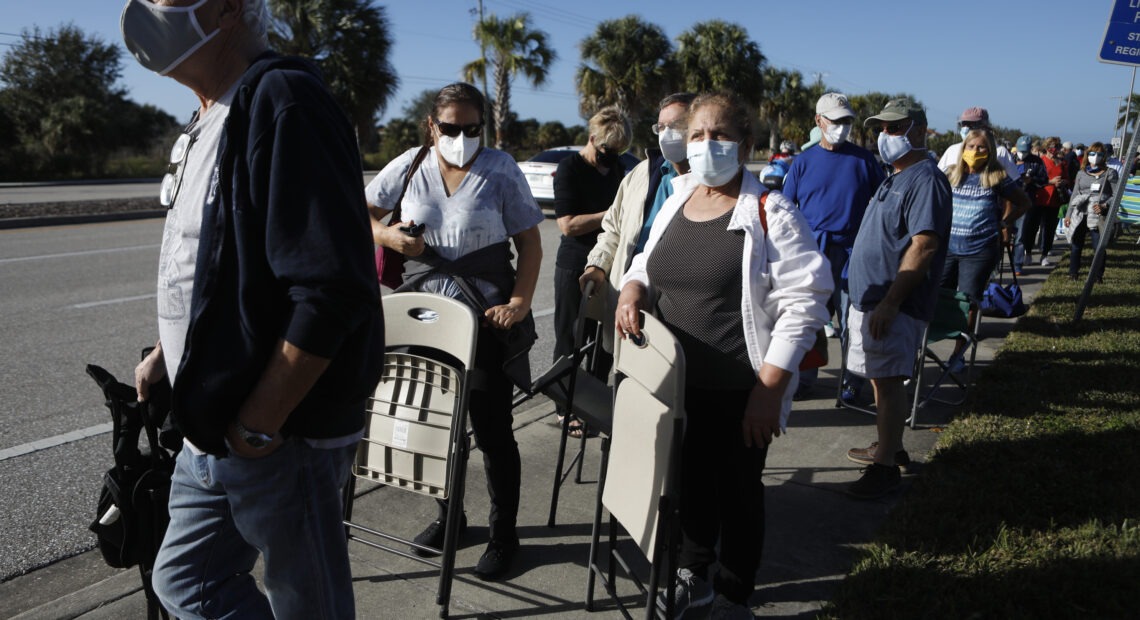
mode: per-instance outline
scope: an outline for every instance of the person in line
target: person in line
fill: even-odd
[[[490,581],[506,574],[519,548],[517,524],[521,479],[520,455],[513,431],[511,405],[514,384],[503,369],[505,350],[498,335],[529,316],[542,256],[538,227],[543,217],[514,158],[504,152],[481,146],[485,105],[484,95],[471,84],[455,83],[443,87],[435,97],[431,112],[425,119],[425,145],[408,150],[389,163],[365,188],[375,243],[407,255],[405,285],[418,290],[462,300],[485,316],[479,331],[474,366],[477,375],[469,394],[469,417],[478,447],[483,454],[490,505],[490,540],[475,569],[476,576]],[[438,518],[413,539],[416,543],[439,549],[443,544],[448,505],[440,501]],[[412,174],[401,204],[401,221],[384,224],[382,220],[392,212],[408,174]],[[399,229],[417,223],[424,225],[423,236],[412,237]],[[510,241],[518,254],[517,271],[511,263]],[[430,149],[416,169],[411,168],[423,148]],[[484,299],[469,299],[463,288]],[[462,534],[466,525],[465,515],[458,529]],[[457,277],[471,285],[457,284]]]
[[[827,319],[826,303],[833,289],[828,265],[815,244],[803,213],[777,192],[770,192],[762,206],[763,185],[742,166],[753,145],[752,114],[733,94],[705,94],[691,103],[686,128],[689,173],[674,180],[675,193],[666,201],[652,227],[644,253],[638,254],[624,277],[614,320],[620,336],[640,335],[640,311],[653,311],[681,342],[686,362],[686,424],[681,457],[680,519],[682,532],[675,611],[679,618],[689,610],[712,603],[712,617],[752,618],[748,605],[762,551],[765,521],[762,476],[768,445],[785,429],[798,365]],[[720,567],[710,587],[710,567],[718,561]]]
[[[966,134],[975,129],[983,129],[992,132],[988,110],[981,107],[974,106],[964,110],[959,118],[958,126],[963,142],[956,143],[949,146],[938,161],[938,168],[947,173],[960,159],[960,154],[964,144]],[[1006,147],[999,145],[996,149],[996,156],[1006,171],[1008,176],[1016,181],[1019,177],[1017,163],[1014,157]]]
[[[817,101],[815,121],[822,134],[817,148],[809,148],[795,158],[785,179],[781,193],[798,207],[808,221],[821,253],[828,258],[835,287],[829,303],[829,310],[835,317],[835,325],[841,337],[846,327],[848,297],[846,289],[846,274],[849,256],[865,210],[875,190],[884,179],[879,164],[870,152],[847,141],[856,116],[845,95],[838,93],[826,93]],[[805,398],[817,379],[818,369],[801,371],[795,398]],[[843,386],[842,397],[846,400],[855,400],[863,385],[857,376]]]
[[[1033,252],[1045,207],[1036,202],[1039,191],[1049,182],[1044,162],[1033,150],[1030,136],[1019,136],[1016,146],[1018,165],[1022,189],[1031,200],[1032,204],[1017,222],[1017,244],[1015,248],[1013,269],[1016,275],[1023,275],[1024,265],[1032,263]]]
[[[980,303],[984,289],[1011,240],[1016,221],[1030,206],[1029,199],[1016,180],[1009,178],[1001,164],[992,157],[996,150],[992,133],[981,129],[968,131],[958,164],[949,170],[948,179],[952,188],[953,213],[948,253],[941,280],[941,287],[955,289],[968,295],[973,302]],[[954,351],[948,362],[951,372],[960,373],[966,368],[962,353],[967,343],[964,338],[959,338]],[[968,323],[971,332],[978,321],[977,310],[971,308]]]
[[[579,279],[585,271],[589,254],[596,244],[607,209],[613,202],[626,171],[619,157],[628,149],[632,139],[632,130],[625,114],[615,106],[609,106],[594,114],[588,121],[589,136],[587,145],[581,150],[561,160],[554,177],[554,210],[562,237],[557,254],[554,278],[555,311],[554,318],[555,341],[553,355],[554,361],[573,352],[575,339],[574,329],[581,301]],[[595,370],[602,378],[608,374],[613,359],[603,351],[595,362]],[[571,437],[581,437],[583,431],[580,421],[571,419],[567,428]],[[595,321],[587,320],[584,326],[588,333],[596,329]],[[560,423],[567,412],[560,410],[558,416]]]
[[[659,150],[649,150],[647,159],[638,164],[624,177],[612,202],[603,217],[596,243],[587,257],[585,270],[579,280],[580,288],[584,290],[588,282],[592,282],[600,293],[607,284],[605,292],[610,307],[615,306],[620,282],[634,256],[643,250],[653,223],[663,204],[673,192],[672,179],[688,172],[684,123],[688,108],[696,95],[692,93],[674,93],[663,98],[659,104],[657,119],[650,129],[658,138]],[[610,316],[603,331],[603,345],[608,351],[613,351],[613,327]]]
[[[1045,165],[1048,183],[1040,189],[1034,199],[1035,204],[1042,205],[1040,216],[1041,256],[1040,267],[1050,267],[1054,264],[1048,258],[1054,243],[1059,212],[1062,206],[1068,203],[1069,195],[1072,185],[1068,179],[1068,169],[1060,152],[1061,141],[1058,136],[1046,138],[1042,145],[1044,153],[1042,160]]]
[[[270,18],[263,1],[128,0],[119,21],[127,48],[144,67],[188,86],[200,105],[172,152],[173,171],[163,181],[160,202],[168,207],[158,272],[158,343],[134,371],[139,400],[147,400],[152,386],[169,378],[173,384],[172,418],[185,437],[172,477],[169,501],[170,522],[154,565],[153,586],[164,607],[178,618],[354,618],[354,598],[343,524],[342,493],[364,424],[365,402],[381,375],[384,342],[381,303],[360,182],[361,168],[354,132],[312,63],[269,52],[266,33]],[[251,571],[261,557],[264,594]]]
[[[1065,223],[1070,243],[1069,279],[1077,280],[1079,276],[1082,254],[1086,237],[1090,240],[1094,257],[1102,234],[1109,230],[1109,224],[1106,220],[1114,189],[1119,181],[1119,174],[1107,165],[1107,153],[1104,143],[1097,141],[1089,147],[1081,163],[1065,218]],[[1102,282],[1108,254],[1094,277],[1097,282]]]
[[[877,440],[866,448],[853,448],[847,452],[847,459],[865,466],[861,477],[847,488],[847,493],[859,499],[878,498],[896,488],[901,482],[899,463],[910,461],[901,441],[909,408],[905,381],[911,377],[916,352],[921,345],[926,324],[933,318],[939,279],[946,258],[952,213],[951,189],[948,180],[926,152],[926,112],[909,99],[890,100],[880,114],[867,119],[863,125],[880,129],[877,142],[880,155],[896,172],[882,183],[875,193],[857,235],[849,265],[849,285],[850,297],[848,370],[870,380],[875,393]]]

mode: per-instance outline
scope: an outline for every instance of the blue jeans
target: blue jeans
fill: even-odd
[[[837,244],[831,244],[828,248],[826,254],[830,264],[834,284],[834,288],[829,301],[829,309],[835,317],[834,326],[841,339],[841,343],[845,343],[847,322],[849,311],[849,294],[847,288],[847,282],[843,274],[849,260],[848,250]],[[799,388],[809,388],[814,386],[818,379],[819,368],[814,368],[801,371],[799,375]],[[861,390],[864,383],[862,378],[850,375],[846,377],[845,386],[853,388],[857,391]]]
[[[967,255],[960,255],[950,251],[947,256],[940,284],[942,288],[951,288],[967,294],[972,300],[979,302],[992,274],[1000,262],[1003,249],[999,241],[995,240],[984,249],[973,254]]]
[[[354,601],[343,519],[342,490],[347,480],[356,445],[334,449],[315,449],[302,438],[289,438],[271,455],[258,459],[196,455],[185,446],[177,457],[170,497],[171,521],[156,560],[153,578],[154,588],[167,611],[180,618],[269,619],[273,618],[324,619],[355,617]],[[251,572],[259,555],[264,559],[264,595],[259,591]]]

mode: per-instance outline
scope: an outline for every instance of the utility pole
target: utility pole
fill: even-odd
[[[487,63],[485,43],[482,37],[480,37],[481,60],[483,65],[482,80],[482,89],[485,100],[483,142],[483,146],[489,147],[490,133],[487,126],[488,120],[493,118],[490,107],[490,103],[491,99],[488,91],[487,76]],[[478,0],[479,20],[480,28],[484,21],[484,9],[483,0]]]

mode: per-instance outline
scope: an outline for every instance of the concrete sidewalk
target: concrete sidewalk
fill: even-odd
[[[937,442],[938,432],[954,416],[954,410],[933,405],[921,410],[918,427],[903,438],[915,464],[905,477],[902,490],[875,501],[857,501],[845,495],[844,488],[859,476],[858,466],[844,458],[848,448],[866,446],[875,440],[874,417],[834,407],[838,339],[831,340],[831,365],[822,371],[812,399],[796,403],[787,434],[777,439],[770,449],[765,473],[767,513],[765,554],[752,603],[757,616],[780,618],[812,617],[830,597],[857,557],[859,546],[870,541],[886,516],[905,494]],[[552,425],[553,404],[540,399],[516,413],[515,428],[523,459],[523,498],[518,527],[523,546],[507,581],[487,584],[476,579],[471,571],[485,545],[487,502],[480,456],[475,450],[468,469],[467,510],[471,525],[459,551],[450,611],[455,618],[620,618],[600,586],[596,590],[599,611],[589,614],[583,608],[587,573],[586,566],[599,460],[598,439],[589,440],[583,485],[570,482],[563,488],[556,528],[547,528],[546,523],[559,429]],[[97,552],[89,552],[0,584],[0,617],[35,618],[125,619],[146,617],[137,571],[107,569]],[[355,543],[350,546],[359,618],[438,618],[435,600],[438,572],[427,566]],[[389,488],[364,489],[355,505],[354,520],[411,537],[436,515],[433,500]],[[983,319],[976,371],[984,372],[1014,321]],[[1028,301],[1035,295],[1050,268],[1032,266],[1020,280]],[[631,581],[619,579],[619,593],[627,605],[641,605]]]

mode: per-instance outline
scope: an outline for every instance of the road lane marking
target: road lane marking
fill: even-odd
[[[116,253],[161,248],[160,244],[149,244],[144,245],[102,249],[71,252],[19,257],[4,258],[0,259],[0,264],[17,262],[21,262],[59,258],[67,258],[81,256],[86,256],[100,254]]]
[[[154,299],[158,295],[155,293],[144,295],[118,298],[114,299],[91,302],[87,302],[73,305],[69,308],[78,309],[82,309],[100,306],[150,299]]]
[[[0,450],[0,462],[17,457],[59,446],[65,444],[97,436],[111,432],[113,428],[112,422],[94,426],[35,441]]]

